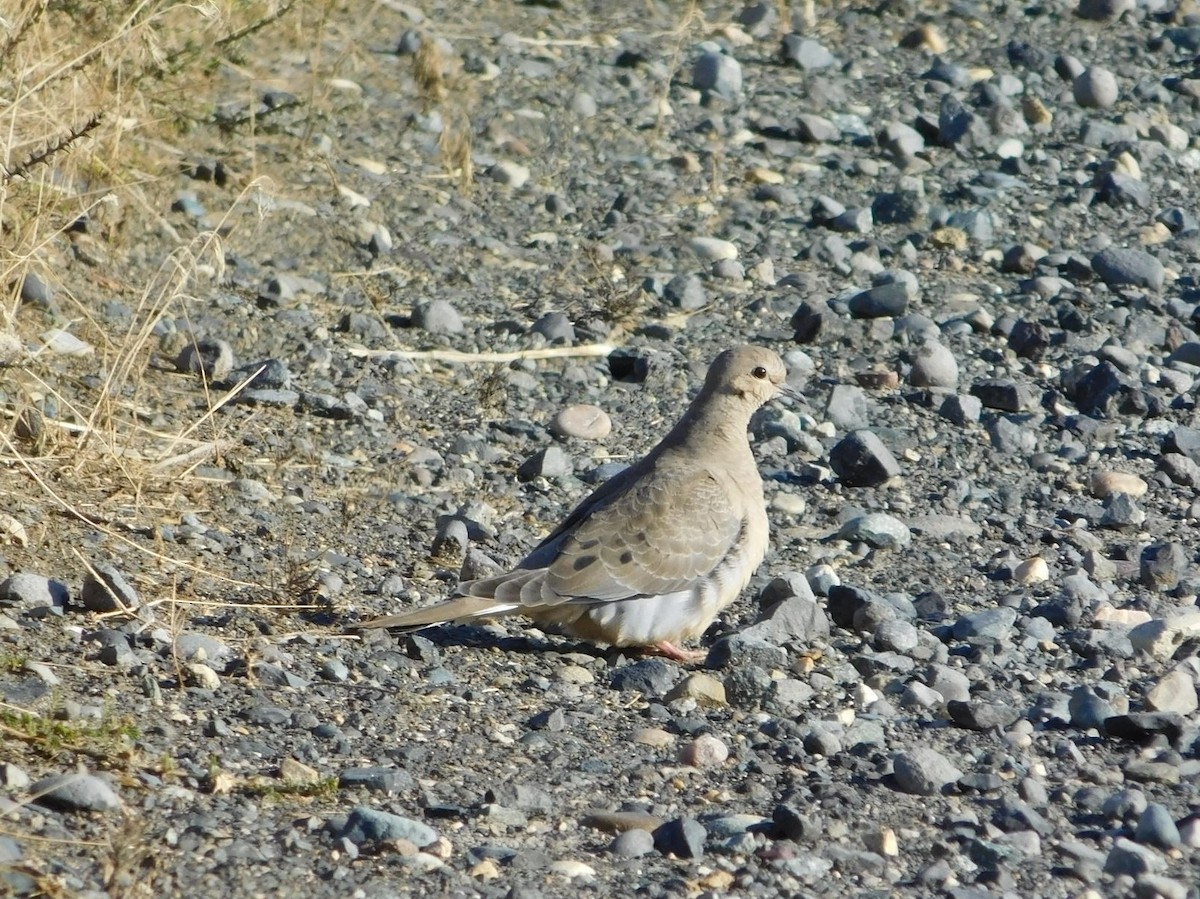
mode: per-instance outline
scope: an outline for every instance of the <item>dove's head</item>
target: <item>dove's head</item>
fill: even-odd
[[[705,382],[705,392],[738,396],[750,401],[758,407],[782,395],[797,396],[797,392],[786,383],[786,369],[780,357],[773,351],[766,348],[752,345],[743,345],[725,351],[719,355],[710,367]]]

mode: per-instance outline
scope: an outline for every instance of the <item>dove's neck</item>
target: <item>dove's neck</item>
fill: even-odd
[[[742,397],[720,394],[706,395],[702,393],[691,404],[663,444],[668,446],[693,448],[695,452],[714,458],[725,459],[735,464],[746,463],[755,467],[747,435],[750,418],[753,411]]]

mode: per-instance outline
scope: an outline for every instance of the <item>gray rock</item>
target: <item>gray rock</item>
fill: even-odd
[[[781,54],[784,61],[807,71],[823,69],[837,64],[837,60],[829,50],[816,40],[805,38],[799,34],[792,33],[785,36],[782,43]]]
[[[696,859],[703,856],[707,833],[702,824],[690,817],[683,817],[666,822],[654,830],[652,835],[654,846],[661,854],[678,858]]]
[[[959,377],[959,368],[953,353],[943,344],[935,340],[925,340],[919,348],[908,377],[909,383],[916,387],[951,390],[957,388]]]
[[[1096,274],[1111,287],[1129,286],[1146,288],[1157,291],[1162,289],[1165,279],[1165,270],[1161,262],[1144,250],[1130,248],[1108,247],[1095,254],[1091,260],[1091,265]]]
[[[1139,818],[1135,832],[1135,840],[1141,844],[1155,846],[1164,849],[1170,849],[1181,846],[1180,832],[1172,816],[1165,806],[1155,803],[1147,806]]]
[[[347,789],[362,788],[372,792],[379,792],[387,794],[395,794],[413,788],[415,784],[413,777],[402,769],[378,766],[370,767],[355,767],[344,769],[339,773],[338,780],[339,789]]]
[[[551,445],[540,450],[521,464],[517,472],[518,479],[522,481],[528,481],[538,477],[549,478],[556,478],[570,475],[573,471],[573,463],[569,454],[559,446]]]
[[[655,838],[649,831],[638,829],[631,829],[618,834],[610,845],[610,852],[620,858],[638,858],[646,855],[655,850]]]
[[[908,545],[911,541],[911,530],[902,522],[893,516],[883,513],[871,513],[852,518],[844,523],[837,533],[838,538],[852,542],[862,542],[875,549],[899,549]]]
[[[50,776],[31,784],[30,791],[33,801],[40,805],[65,811],[111,812],[122,809],[122,803],[118,795],[107,781],[98,776],[86,773],[70,773]]]
[[[1103,872],[1112,875],[1127,875],[1133,877],[1143,874],[1161,870],[1167,866],[1165,860],[1153,850],[1121,837],[1117,837],[1105,860]]]
[[[1010,638],[1017,615],[1015,610],[1005,607],[988,608],[962,616],[953,626],[954,639],[969,641],[976,640],[1001,641]]]
[[[693,274],[680,274],[673,277],[666,285],[663,291],[663,297],[672,305],[685,310],[693,310],[701,308],[708,303],[708,297],[702,282],[698,276]]]
[[[957,394],[946,399],[938,410],[941,415],[960,427],[976,423],[980,420],[983,406],[982,402],[977,396]]]
[[[140,600],[136,591],[114,567],[106,563],[93,564],[94,573],[89,571],[84,580],[80,597],[83,606],[89,611],[103,613],[118,611],[135,611],[140,605]]]
[[[807,644],[830,634],[830,623],[824,611],[810,594],[808,597],[792,596],[784,599],[767,608],[757,622],[741,631],[742,636],[778,645],[791,641]]]
[[[62,611],[69,600],[69,590],[64,584],[40,575],[22,572],[10,576],[0,583],[0,606],[17,609],[23,611],[38,608],[49,608]]]
[[[1074,97],[1077,103],[1086,108],[1107,108],[1113,106],[1119,98],[1119,88],[1113,73],[1099,66],[1093,66],[1086,69],[1074,79],[1072,87]]]
[[[900,466],[892,454],[874,432],[867,430],[858,430],[849,434],[836,444],[830,454],[830,465],[844,484],[853,487],[870,487],[877,486],[900,474]]]
[[[779,646],[762,638],[739,633],[719,638],[711,647],[705,665],[711,669],[724,669],[751,665],[767,670],[787,667],[787,652]]]
[[[833,387],[826,409],[826,413],[829,421],[840,430],[847,431],[865,427],[868,423],[867,406],[867,399],[864,391],[859,386],[840,384]]]
[[[906,311],[909,300],[909,290],[903,283],[893,282],[879,284],[851,296],[848,302],[848,307],[852,316],[860,318],[897,317]]]
[[[331,828],[335,839],[345,839],[358,846],[371,846],[397,840],[406,840],[420,847],[428,846],[437,840],[438,835],[433,829],[421,822],[398,815],[362,806],[353,809],[345,821]]]
[[[1086,729],[1102,729],[1105,725],[1105,721],[1115,715],[1116,711],[1108,700],[1100,696],[1092,686],[1082,685],[1075,688],[1071,693],[1069,707],[1071,725]]]
[[[896,786],[904,792],[924,796],[938,795],[964,775],[944,755],[926,746],[898,753],[893,760],[893,774]]]
[[[455,307],[447,300],[438,299],[425,303],[419,304],[414,310],[412,318],[414,325],[431,334],[448,335],[458,334],[464,331],[464,324],[461,316]]]
[[[692,84],[696,89],[713,93],[728,99],[736,99],[742,88],[742,73],[741,66],[735,58],[724,53],[710,51],[703,54],[695,62],[692,73]]]
[[[659,697],[665,695],[678,679],[681,673],[679,667],[661,659],[652,658],[642,660],[616,668],[612,673],[609,683],[612,689],[623,692],[637,692],[647,697]]]
[[[541,334],[550,343],[571,345],[575,342],[575,328],[569,317],[563,312],[547,312],[538,318],[530,328],[531,333]]]

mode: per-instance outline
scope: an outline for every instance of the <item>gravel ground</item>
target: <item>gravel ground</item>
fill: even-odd
[[[201,129],[156,218],[118,263],[99,234],[63,236],[55,281],[25,283],[21,334],[62,327],[95,351],[80,355],[59,344],[0,372],[7,391],[29,372],[41,380],[43,421],[16,419],[0,505],[25,530],[0,555],[0,693],[6,712],[0,758],[0,883],[16,895],[363,896],[1196,896],[1200,857],[1200,571],[1194,535],[1200,512],[1200,236],[1194,203],[1200,159],[1200,18],[1169,0],[965,3],[795,9],[641,2],[616,15],[603,4],[344,4],[331,13],[320,52],[337,70],[313,82],[310,50],[258,38],[255,82],[231,65],[210,84],[217,117],[258,116],[255,129]],[[446,597],[459,574],[514,562],[596,483],[665,434],[719,350],[746,341],[777,348],[808,401],[768,406],[751,425],[772,521],[772,549],[748,589],[705,636],[708,664],[689,667],[571,642],[515,621],[356,637],[353,622]],[[166,255],[216,227],[221,251],[195,254],[185,314],[162,315],[115,397],[148,431],[219,443],[167,477],[144,461],[87,456],[75,433],[120,363],[119,338],[148,320],[141,293]],[[87,301],[90,321],[63,311],[64,293]],[[548,355],[495,362],[485,354],[533,351]],[[460,361],[402,351],[455,351]]]

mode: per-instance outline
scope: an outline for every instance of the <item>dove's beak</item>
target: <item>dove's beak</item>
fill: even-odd
[[[802,391],[798,388],[791,385],[786,383],[780,385],[775,398],[777,399],[785,397],[798,401],[803,401],[804,397]]]

